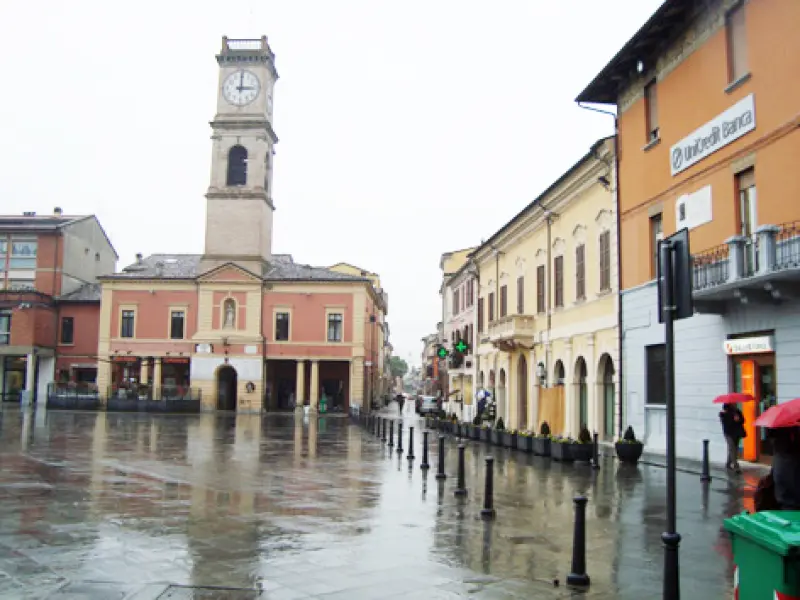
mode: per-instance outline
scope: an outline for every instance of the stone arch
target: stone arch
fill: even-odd
[[[517,391],[518,405],[517,409],[518,421],[517,425],[519,429],[527,429],[528,423],[528,368],[527,361],[524,355],[520,355],[518,362],[518,368],[517,377],[518,387]]]
[[[554,386],[559,385],[564,385],[565,381],[565,368],[563,362],[559,359],[557,359],[554,364],[553,371],[553,377],[552,381]]]
[[[228,186],[245,186],[247,183],[247,168],[248,152],[245,147],[237,144],[231,147],[228,153],[228,158],[226,184]]]
[[[217,410],[236,410],[237,406],[238,374],[235,368],[229,364],[223,364],[216,369],[215,376],[216,400],[216,406]]]
[[[589,412],[588,387],[588,372],[585,359],[580,355],[575,361],[574,380],[578,414],[578,423],[579,427],[588,427]]]
[[[613,439],[615,435],[615,429],[614,418],[616,399],[616,373],[613,360],[608,353],[603,353],[600,358],[597,367],[597,376],[598,388],[600,399],[599,403],[600,413],[602,416],[599,425],[601,431],[604,438],[609,439]],[[621,436],[621,431],[616,433]]]

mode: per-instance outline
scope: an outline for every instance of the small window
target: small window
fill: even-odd
[[[499,310],[500,318],[504,317],[508,314],[507,307],[507,287],[508,286],[504,285],[500,287],[500,306]]]
[[[185,311],[171,311],[170,324],[170,339],[184,339],[185,333]]]
[[[555,307],[559,308],[564,306],[564,263],[563,256],[559,256],[554,258],[554,269]]]
[[[586,296],[585,261],[585,245],[581,244],[576,249],[576,300],[585,300]]]
[[[544,265],[539,265],[537,268],[536,284],[537,288],[537,313],[540,314],[544,313],[546,309],[545,296],[545,280],[546,274]]]
[[[517,314],[524,314],[524,277],[520,276],[517,280]]]
[[[286,312],[277,312],[275,319],[275,341],[288,341],[289,339],[290,313]]]
[[[338,313],[328,314],[327,333],[327,340],[330,342],[341,342],[343,338],[343,315]]]
[[[645,346],[646,358],[646,379],[647,391],[646,404],[653,405],[666,405],[665,387],[666,367],[666,346],[663,344]]]
[[[61,324],[61,344],[70,345],[74,343],[74,317],[62,317]]]
[[[489,324],[495,320],[495,295],[493,292],[488,295],[488,318]]]
[[[456,316],[459,312],[459,290],[453,290],[452,295],[452,314]]]
[[[600,236],[599,243],[600,265],[600,291],[605,292],[611,290],[611,268],[610,245],[610,231],[605,231]]]
[[[134,338],[135,322],[135,314],[133,310],[123,310],[121,316],[121,322],[120,337],[125,338]]]
[[[729,83],[734,83],[738,81],[748,74],[747,46],[745,12],[744,1],[729,11],[726,17],[727,56],[728,64],[728,75]]]
[[[645,86],[644,94],[646,114],[647,138],[647,142],[653,142],[659,138],[658,103],[657,98],[657,85],[656,80],[653,80]]]
[[[36,240],[18,239],[12,238],[11,243],[11,252],[9,264],[9,269],[35,269],[38,251],[38,243]]]
[[[657,276],[658,252],[658,242],[663,240],[663,231],[662,214],[658,213],[650,216],[650,249],[652,258],[651,265],[651,272],[650,274],[653,279]]]
[[[12,319],[11,311],[0,311],[0,345],[10,345],[11,323],[11,317]]]
[[[477,312],[478,328],[478,332],[481,333],[484,331],[484,298],[479,298],[478,301]]]
[[[235,145],[229,150],[228,157],[228,161],[227,178],[226,182],[227,186],[245,186],[247,182],[247,168],[248,152],[242,145]]]

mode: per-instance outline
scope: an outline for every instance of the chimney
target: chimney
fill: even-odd
[[[37,214],[36,213],[31,211],[26,211],[28,212],[23,212],[23,216],[28,217],[33,217]]]
[[[136,260],[137,264],[141,264],[143,260],[143,254],[141,253],[136,253]]]
[[[53,210],[53,214],[56,216],[62,216],[63,212],[62,208],[60,207],[55,207]]]

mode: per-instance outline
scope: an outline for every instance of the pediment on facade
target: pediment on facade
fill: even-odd
[[[546,260],[546,257],[547,253],[546,249],[540,248],[536,250],[535,256],[537,260],[538,261],[542,261]]]
[[[215,283],[251,283],[260,282],[261,279],[249,271],[232,263],[228,263],[218,266],[204,273],[198,277],[198,282]]]
[[[566,243],[563,238],[557,237],[553,242],[552,246],[554,252],[558,255],[563,253],[566,247]]]
[[[595,220],[599,227],[603,230],[609,230],[612,228],[614,220],[612,211],[605,209],[601,209],[596,216]]]
[[[526,260],[525,258],[520,256],[516,258],[515,262],[515,266],[518,274],[524,273],[526,264]]]

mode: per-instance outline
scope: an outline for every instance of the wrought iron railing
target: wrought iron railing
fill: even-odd
[[[726,282],[728,278],[729,268],[729,248],[727,244],[722,244],[696,254],[692,255],[693,273],[693,286],[694,290],[699,290],[722,284]]]
[[[201,400],[202,390],[198,388],[179,386],[164,386],[160,389],[156,390],[150,385],[140,385],[133,388],[128,387],[112,386],[108,387],[108,393],[107,398],[112,399],[144,401],[179,401],[188,400],[197,401]]]
[[[781,269],[796,268],[800,267],[800,221],[793,221],[778,225],[780,229],[776,236],[776,258],[775,269]]]

